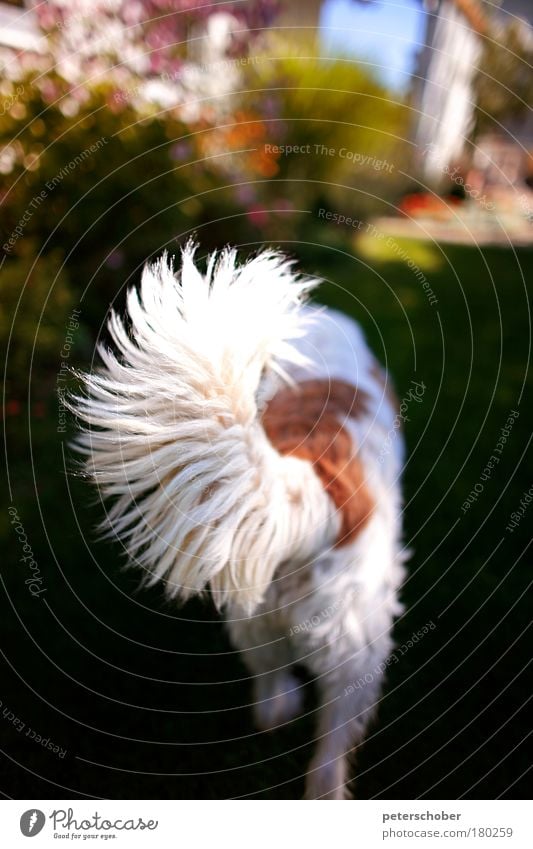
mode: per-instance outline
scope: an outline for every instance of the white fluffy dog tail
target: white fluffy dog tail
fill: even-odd
[[[117,314],[112,313],[108,325],[119,356],[100,346],[103,368],[97,373],[82,375],[87,394],[71,398],[70,407],[85,424],[75,444],[85,457],[85,472],[95,481],[103,495],[114,499],[103,526],[122,541],[130,562],[143,567],[149,584],[164,579],[170,595],[184,599],[209,587],[218,607],[231,603],[250,613],[262,598],[278,564],[292,555],[311,556],[328,538],[326,523],[332,524],[331,540],[337,528],[332,506],[309,463],[292,457],[281,457],[269,443],[258,417],[257,392],[264,367],[283,372],[283,363],[298,362],[299,355],[289,341],[302,334],[303,319],[299,305],[315,281],[296,277],[289,262],[275,251],[265,251],[242,266],[236,264],[236,252],[229,249],[210,257],[205,277],[194,267],[194,246],[190,244],[183,250],[181,271],[176,276],[167,257],[144,269],[140,290],[128,292],[129,333]]]

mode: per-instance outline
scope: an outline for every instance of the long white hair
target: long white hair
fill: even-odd
[[[194,265],[195,246],[190,243],[183,249],[180,272],[176,275],[167,256],[144,269],[139,293],[133,288],[126,297],[130,331],[114,311],[108,325],[117,352],[98,346],[103,365],[97,372],[81,375],[86,393],[72,397],[69,405],[83,424],[74,445],[84,456],[84,471],[112,502],[102,526],[121,540],[130,562],[144,569],[148,584],[163,579],[170,595],[184,599],[209,587],[218,608],[231,603],[249,614],[261,600],[278,564],[292,556],[312,557],[317,548],[335,540],[339,520],[309,462],[292,457],[281,457],[268,441],[260,421],[257,394],[264,371],[284,375],[284,363],[298,363],[301,356],[290,342],[304,332],[303,299],[317,281],[296,276],[288,259],[269,249],[239,267],[234,249],[209,256],[205,276]]]

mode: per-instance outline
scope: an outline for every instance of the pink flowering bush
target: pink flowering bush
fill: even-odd
[[[277,6],[275,0],[253,0],[249,3],[233,2],[211,4],[196,0],[79,0],[75,4],[64,0],[36,0],[33,8],[41,31],[47,38],[52,70],[67,84],[74,99],[84,100],[79,90],[103,84],[122,92],[121,103],[145,104],[151,101],[149,82],[167,83],[167,97],[178,108],[189,90],[184,78],[192,67],[201,63],[204,54],[211,52],[220,59],[245,55],[255,37],[270,24]]]
[[[80,321],[95,339],[111,301],[123,294],[125,284],[136,278],[145,259],[167,247],[174,251],[189,234],[216,216],[213,206],[235,209],[235,195],[222,189],[216,151],[206,152],[205,138],[222,118],[217,102],[223,104],[224,121],[232,121],[231,74],[210,73],[204,61],[230,62],[247,51],[251,42],[273,13],[273,2],[208,4],[173,0],[81,0],[74,5],[64,0],[49,0],[34,4],[35,38],[27,49],[0,48],[3,73],[0,83],[0,200],[2,204],[1,255],[3,280],[9,280],[9,304],[21,303],[11,324],[6,308],[0,326],[0,342],[5,346],[11,333],[8,377],[11,396],[25,397],[29,358],[35,343],[32,372],[38,392],[46,393],[46,381],[68,312],[87,290]],[[210,90],[205,85],[222,80],[222,88]]]

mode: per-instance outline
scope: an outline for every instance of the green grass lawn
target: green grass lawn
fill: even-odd
[[[362,798],[521,797],[526,791],[528,714],[526,676],[528,611],[523,594],[531,578],[529,544],[533,505],[512,532],[505,528],[533,482],[529,455],[531,395],[526,382],[530,342],[530,308],[526,292],[533,272],[533,251],[437,246],[398,242],[429,283],[438,301],[432,306],[407,259],[361,242],[357,252],[334,231],[327,245],[281,245],[299,257],[302,268],[327,280],[318,297],[358,318],[379,358],[387,363],[401,399],[414,379],[426,386],[421,404],[410,404],[405,431],[409,454],[405,473],[405,540],[413,552],[403,596],[408,610],[396,626],[398,645],[430,621],[437,626],[390,667],[378,719],[359,755],[356,794]],[[250,691],[243,666],[229,644],[212,607],[195,601],[178,610],[163,599],[161,590],[139,591],[137,575],[122,572],[119,546],[95,541],[93,528],[101,512],[92,492],[82,482],[64,477],[65,436],[57,433],[57,403],[51,396],[45,417],[14,416],[8,419],[8,455],[12,498],[41,572],[45,593],[33,599],[24,580],[30,576],[7,512],[3,511],[4,583],[2,707],[3,790],[15,798],[65,798],[76,796],[151,798],[301,797],[314,729],[314,693],[310,685],[305,716],[275,734],[255,734],[251,720]],[[520,413],[476,501],[465,512],[461,507],[481,478],[512,409]],[[29,728],[67,753],[62,758],[26,733]],[[18,728],[10,713],[26,725]]]

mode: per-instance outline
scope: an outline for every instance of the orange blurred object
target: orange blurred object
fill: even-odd
[[[453,196],[448,196],[443,198],[429,193],[415,193],[404,196],[399,205],[399,210],[406,215],[413,217],[429,216],[444,219],[451,217],[453,209],[460,205],[462,202],[460,198]]]

